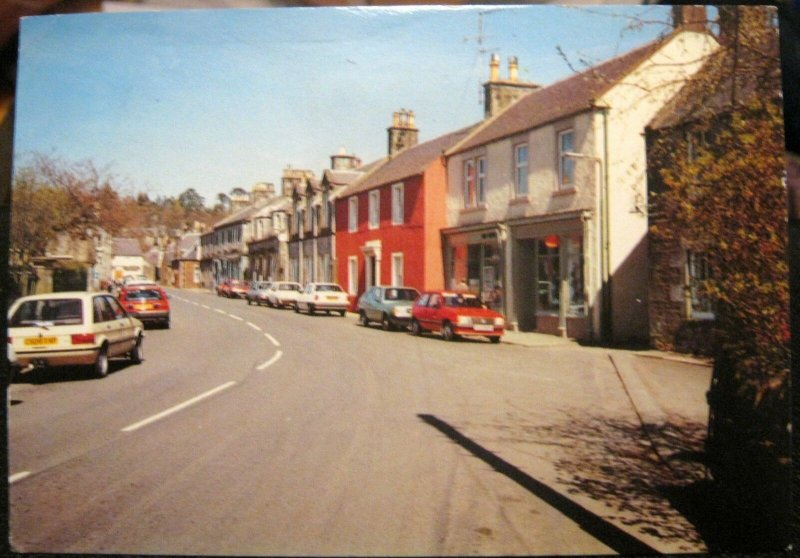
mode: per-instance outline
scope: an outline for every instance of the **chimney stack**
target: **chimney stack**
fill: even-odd
[[[388,155],[391,157],[403,150],[417,145],[418,139],[418,130],[415,125],[415,116],[413,111],[408,111],[402,109],[398,112],[393,113],[393,123],[391,127],[387,129],[388,133]]]
[[[516,56],[509,56],[508,61],[508,80],[500,80],[499,75],[500,56],[493,53],[490,62],[490,79],[484,85],[484,97],[485,119],[494,116],[518,99],[528,93],[539,88],[537,84],[519,81],[519,75],[518,60]]]
[[[358,168],[361,164],[361,160],[354,155],[347,154],[344,147],[340,147],[338,154],[330,156],[331,162],[331,170],[350,170]]]
[[[698,32],[705,32],[707,28],[707,14],[705,5],[672,5],[672,24],[675,29],[679,29]]]

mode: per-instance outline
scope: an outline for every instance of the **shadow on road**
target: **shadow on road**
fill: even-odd
[[[42,368],[35,368],[27,372],[17,374],[10,383],[17,384],[32,384],[36,385],[54,383],[86,381],[91,381],[95,380],[89,367],[71,366],[62,366],[64,367]],[[109,365],[108,374],[111,375],[132,365],[129,362],[121,360],[109,360]]]
[[[656,550],[539,481],[462,434],[449,424],[432,415],[421,414],[417,416],[423,421],[436,429],[500,473],[506,476],[574,521],[585,531],[620,554],[656,554]]]

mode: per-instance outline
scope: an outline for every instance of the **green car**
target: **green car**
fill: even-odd
[[[408,287],[380,286],[374,286],[367,289],[359,299],[357,306],[360,324],[366,327],[371,322],[379,322],[384,330],[390,330],[396,328],[407,329],[411,318],[411,308],[419,293],[416,289]]]

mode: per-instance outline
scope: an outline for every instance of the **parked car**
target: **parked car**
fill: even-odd
[[[484,336],[494,343],[498,343],[505,329],[505,320],[501,314],[486,307],[475,294],[444,291],[423,292],[413,305],[410,329],[414,335],[419,335],[425,331],[440,331],[445,340],[453,340],[461,336]]]
[[[70,292],[47,294],[22,297],[14,302],[8,312],[8,336],[21,366],[52,367],[75,365],[85,365],[90,367],[96,377],[107,376],[110,357],[127,356],[133,364],[143,361],[143,325],[141,321],[129,315],[116,298],[107,293]]]
[[[249,289],[249,283],[236,279],[227,279],[218,285],[217,290],[217,295],[232,298],[246,298],[246,294]]]
[[[254,303],[258,305],[265,304],[267,301],[267,291],[271,284],[269,281],[258,281],[251,283],[250,288],[247,292],[245,297],[249,305]]]
[[[274,282],[267,291],[267,300],[268,306],[280,308],[287,307],[294,307],[296,303],[299,294],[302,289],[301,284],[294,282]]]
[[[307,311],[309,315],[313,315],[317,310],[324,311],[328,314],[332,311],[336,311],[342,316],[344,316],[349,305],[349,299],[347,294],[340,285],[333,283],[319,283],[313,282],[307,284],[303,290],[299,294],[295,307],[295,312]]]
[[[379,322],[384,330],[388,330],[398,327],[406,330],[410,322],[413,302],[420,294],[416,289],[408,287],[380,286],[375,286],[366,290],[358,300],[357,309],[361,325],[368,326],[371,321]]]
[[[166,328],[170,328],[171,311],[167,293],[159,286],[154,284],[148,285],[135,285],[123,287],[118,294],[118,299],[129,314],[146,324],[153,323],[159,324]]]

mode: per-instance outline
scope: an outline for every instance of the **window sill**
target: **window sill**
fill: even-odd
[[[520,205],[529,204],[530,202],[530,198],[526,195],[522,196],[518,196],[509,201],[509,205]]]
[[[567,188],[559,189],[555,191],[551,194],[555,197],[572,195],[576,193],[576,189],[574,187],[571,187]]]
[[[465,214],[481,212],[486,210],[487,206],[484,204],[479,204],[479,205],[462,208],[460,210],[460,214]]]

